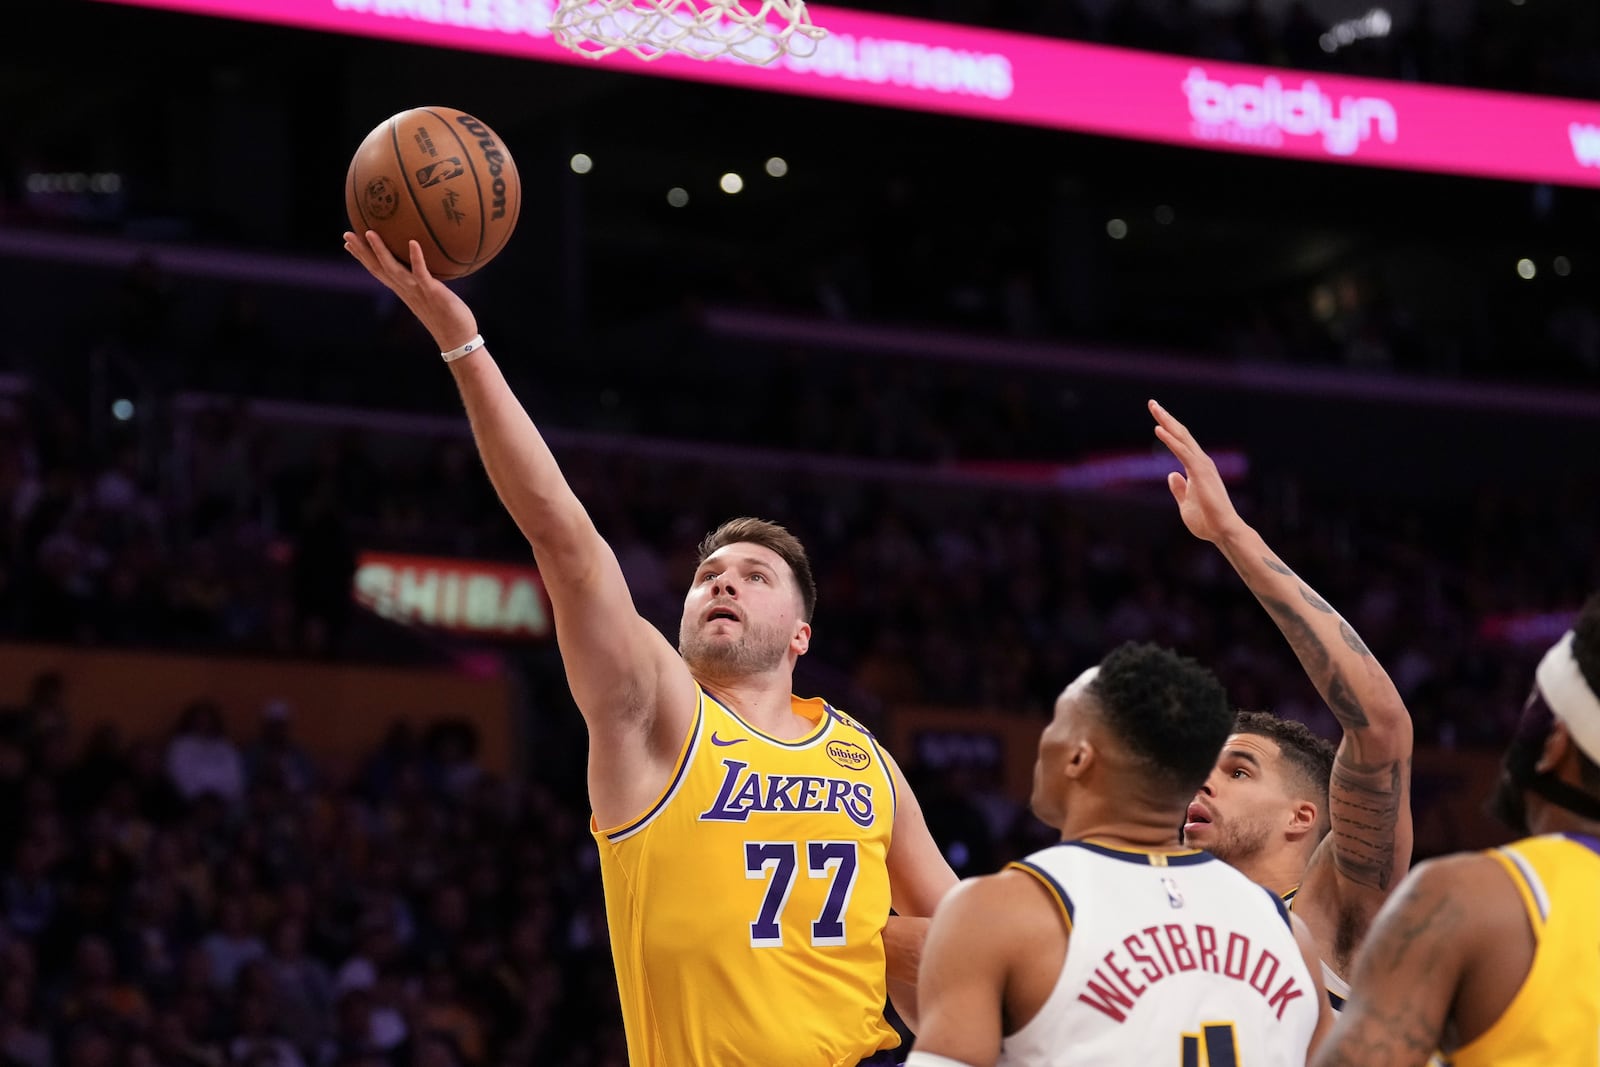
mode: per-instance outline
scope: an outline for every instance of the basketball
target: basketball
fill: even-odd
[[[441,280],[459,279],[481,268],[503,249],[515,226],[520,211],[521,191],[517,169],[502,139],[482,121],[459,110],[443,107],[419,107],[398,113],[378,125],[366,136],[351,159],[346,184],[346,207],[351,224],[357,235],[373,229],[402,263],[409,263],[408,241],[418,240],[430,273]]]

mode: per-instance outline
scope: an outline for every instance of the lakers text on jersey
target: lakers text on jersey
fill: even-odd
[[[898,1045],[898,1037],[881,1016],[887,993],[882,933],[891,907],[886,860],[895,814],[895,780],[873,736],[821,700],[793,700],[796,713],[817,723],[810,735],[789,742],[763,734],[702,689],[694,724],[668,786],[654,806],[626,825],[596,831],[629,1055],[632,1067],[837,1067]]]

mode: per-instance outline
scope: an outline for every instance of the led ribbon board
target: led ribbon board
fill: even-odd
[[[615,70],[1194,147],[1391,168],[1582,186],[1600,186],[1600,103],[1240,66],[836,8],[811,7],[813,21],[831,31],[811,56],[787,56],[764,68],[730,60],[706,63],[670,55],[648,65],[621,53],[600,62]],[[591,63],[556,44],[548,33],[551,0],[103,0],[110,2],[556,62]]]

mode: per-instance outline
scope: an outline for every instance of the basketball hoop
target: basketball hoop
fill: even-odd
[[[803,0],[558,0],[549,25],[555,40],[575,53],[595,60],[623,49],[647,62],[672,52],[708,62],[727,56],[756,65],[768,65],[783,55],[811,56],[827,31],[812,24]]]

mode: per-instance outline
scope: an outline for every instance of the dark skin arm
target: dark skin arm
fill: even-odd
[[[1526,913],[1510,876],[1489,856],[1469,853],[1419,865],[1380,912],[1359,955],[1351,983],[1353,994],[1329,1039],[1312,1061],[1313,1067],[1424,1067],[1436,1049],[1444,1048],[1447,1025],[1452,1023],[1461,1044],[1482,1035],[1505,1011],[1532,965],[1534,942]]]
[[[940,902],[928,935],[919,980],[923,1027],[918,1031],[914,1050],[941,1055],[972,1067],[992,1067],[999,1058],[1003,1037],[1030,1021],[1045,1004],[1063,965],[1069,937],[1058,908],[1031,875],[1010,870],[964,881]]]

